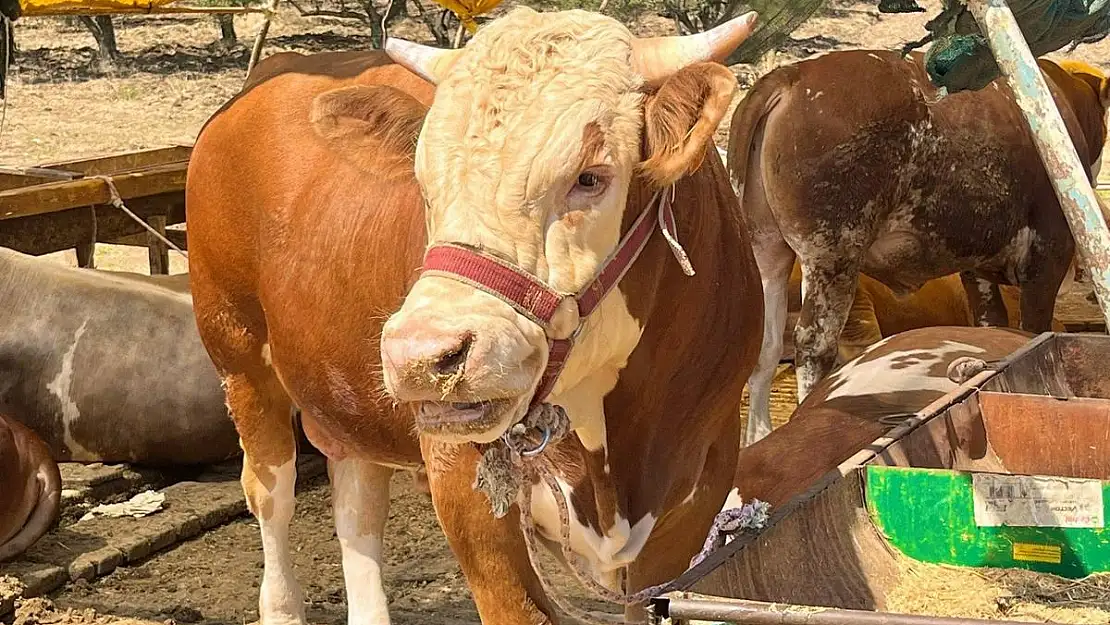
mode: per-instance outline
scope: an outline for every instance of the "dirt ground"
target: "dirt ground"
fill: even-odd
[[[16,26],[18,53],[0,128],[0,164],[25,165],[191,141],[208,116],[237,91],[242,82],[249,52],[242,46],[230,51],[219,48],[217,24],[213,18],[134,17],[115,19],[119,46],[124,58],[115,72],[103,74],[94,59],[94,41],[84,29],[56,19],[22,19]],[[245,518],[181,544],[136,566],[123,566],[101,580],[71,584],[48,599],[28,601],[16,619],[22,625],[54,623],[104,623],[129,619],[183,623],[245,623],[257,619],[257,589],[263,568],[257,524]],[[418,625],[476,623],[478,619],[460,572],[437,525],[428,497],[415,489],[406,474],[394,479],[394,495],[386,538],[386,586],[395,623]],[[292,529],[295,568],[305,589],[311,623],[341,623],[345,621],[342,574],[325,479],[316,479],[302,491]],[[837,5],[806,24],[769,65],[787,62],[820,52],[853,47],[895,47],[924,34],[921,25],[938,10],[939,0],[929,0],[927,14],[882,16],[869,4]],[[265,54],[286,50],[308,52],[369,47],[368,31],[363,26],[331,18],[304,19],[284,8],[271,29]],[[145,249],[100,245],[96,263],[101,268],[146,271]],[[785,370],[775,388],[776,425],[784,421],[794,404],[793,374]],[[1110,69],[1110,41],[1080,47],[1073,55]],[[240,40],[249,44],[261,20],[257,15],[235,18]],[[635,24],[637,34],[666,33],[671,23],[660,18]],[[427,40],[423,27],[411,21],[393,28],[394,35]],[[171,251],[171,273],[187,271],[184,259]],[[737,68],[744,88],[756,77],[753,68]],[[51,255],[58,262],[76,264],[72,251]],[[727,124],[717,136],[726,137]]]

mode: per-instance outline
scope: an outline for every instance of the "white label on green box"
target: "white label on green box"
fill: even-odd
[[[1103,486],[1099,480],[1042,476],[1027,476],[974,473],[972,477],[975,523],[981,527],[1016,526],[1078,528],[1104,528],[1103,499]]]

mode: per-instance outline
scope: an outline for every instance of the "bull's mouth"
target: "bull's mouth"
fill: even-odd
[[[421,432],[432,435],[451,436],[464,436],[487,433],[491,430],[503,424],[509,413],[518,407],[519,401],[515,399],[497,399],[474,402],[449,402],[427,401],[421,402],[416,418],[416,426]]]

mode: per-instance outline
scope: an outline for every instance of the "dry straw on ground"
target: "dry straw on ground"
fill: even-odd
[[[900,581],[887,595],[886,611],[911,614],[984,619],[1102,625],[1110,623],[1110,574],[1100,574],[1077,580],[1019,569],[969,568],[923,563],[899,557]]]

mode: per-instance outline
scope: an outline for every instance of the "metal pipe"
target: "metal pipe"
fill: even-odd
[[[987,39],[1002,74],[1011,88],[1034,137],[1035,143],[1073,234],[1079,259],[1090,273],[1097,299],[1105,320],[1110,329],[1110,233],[1087,177],[1088,173],[1081,163],[1045,81],[1012,12],[1004,0],[968,0],[967,5]]]
[[[925,616],[880,612],[768,603],[722,598],[676,598],[663,597],[652,600],[653,613],[656,618],[686,621],[696,620],[747,625],[1018,625],[1017,621]]]

